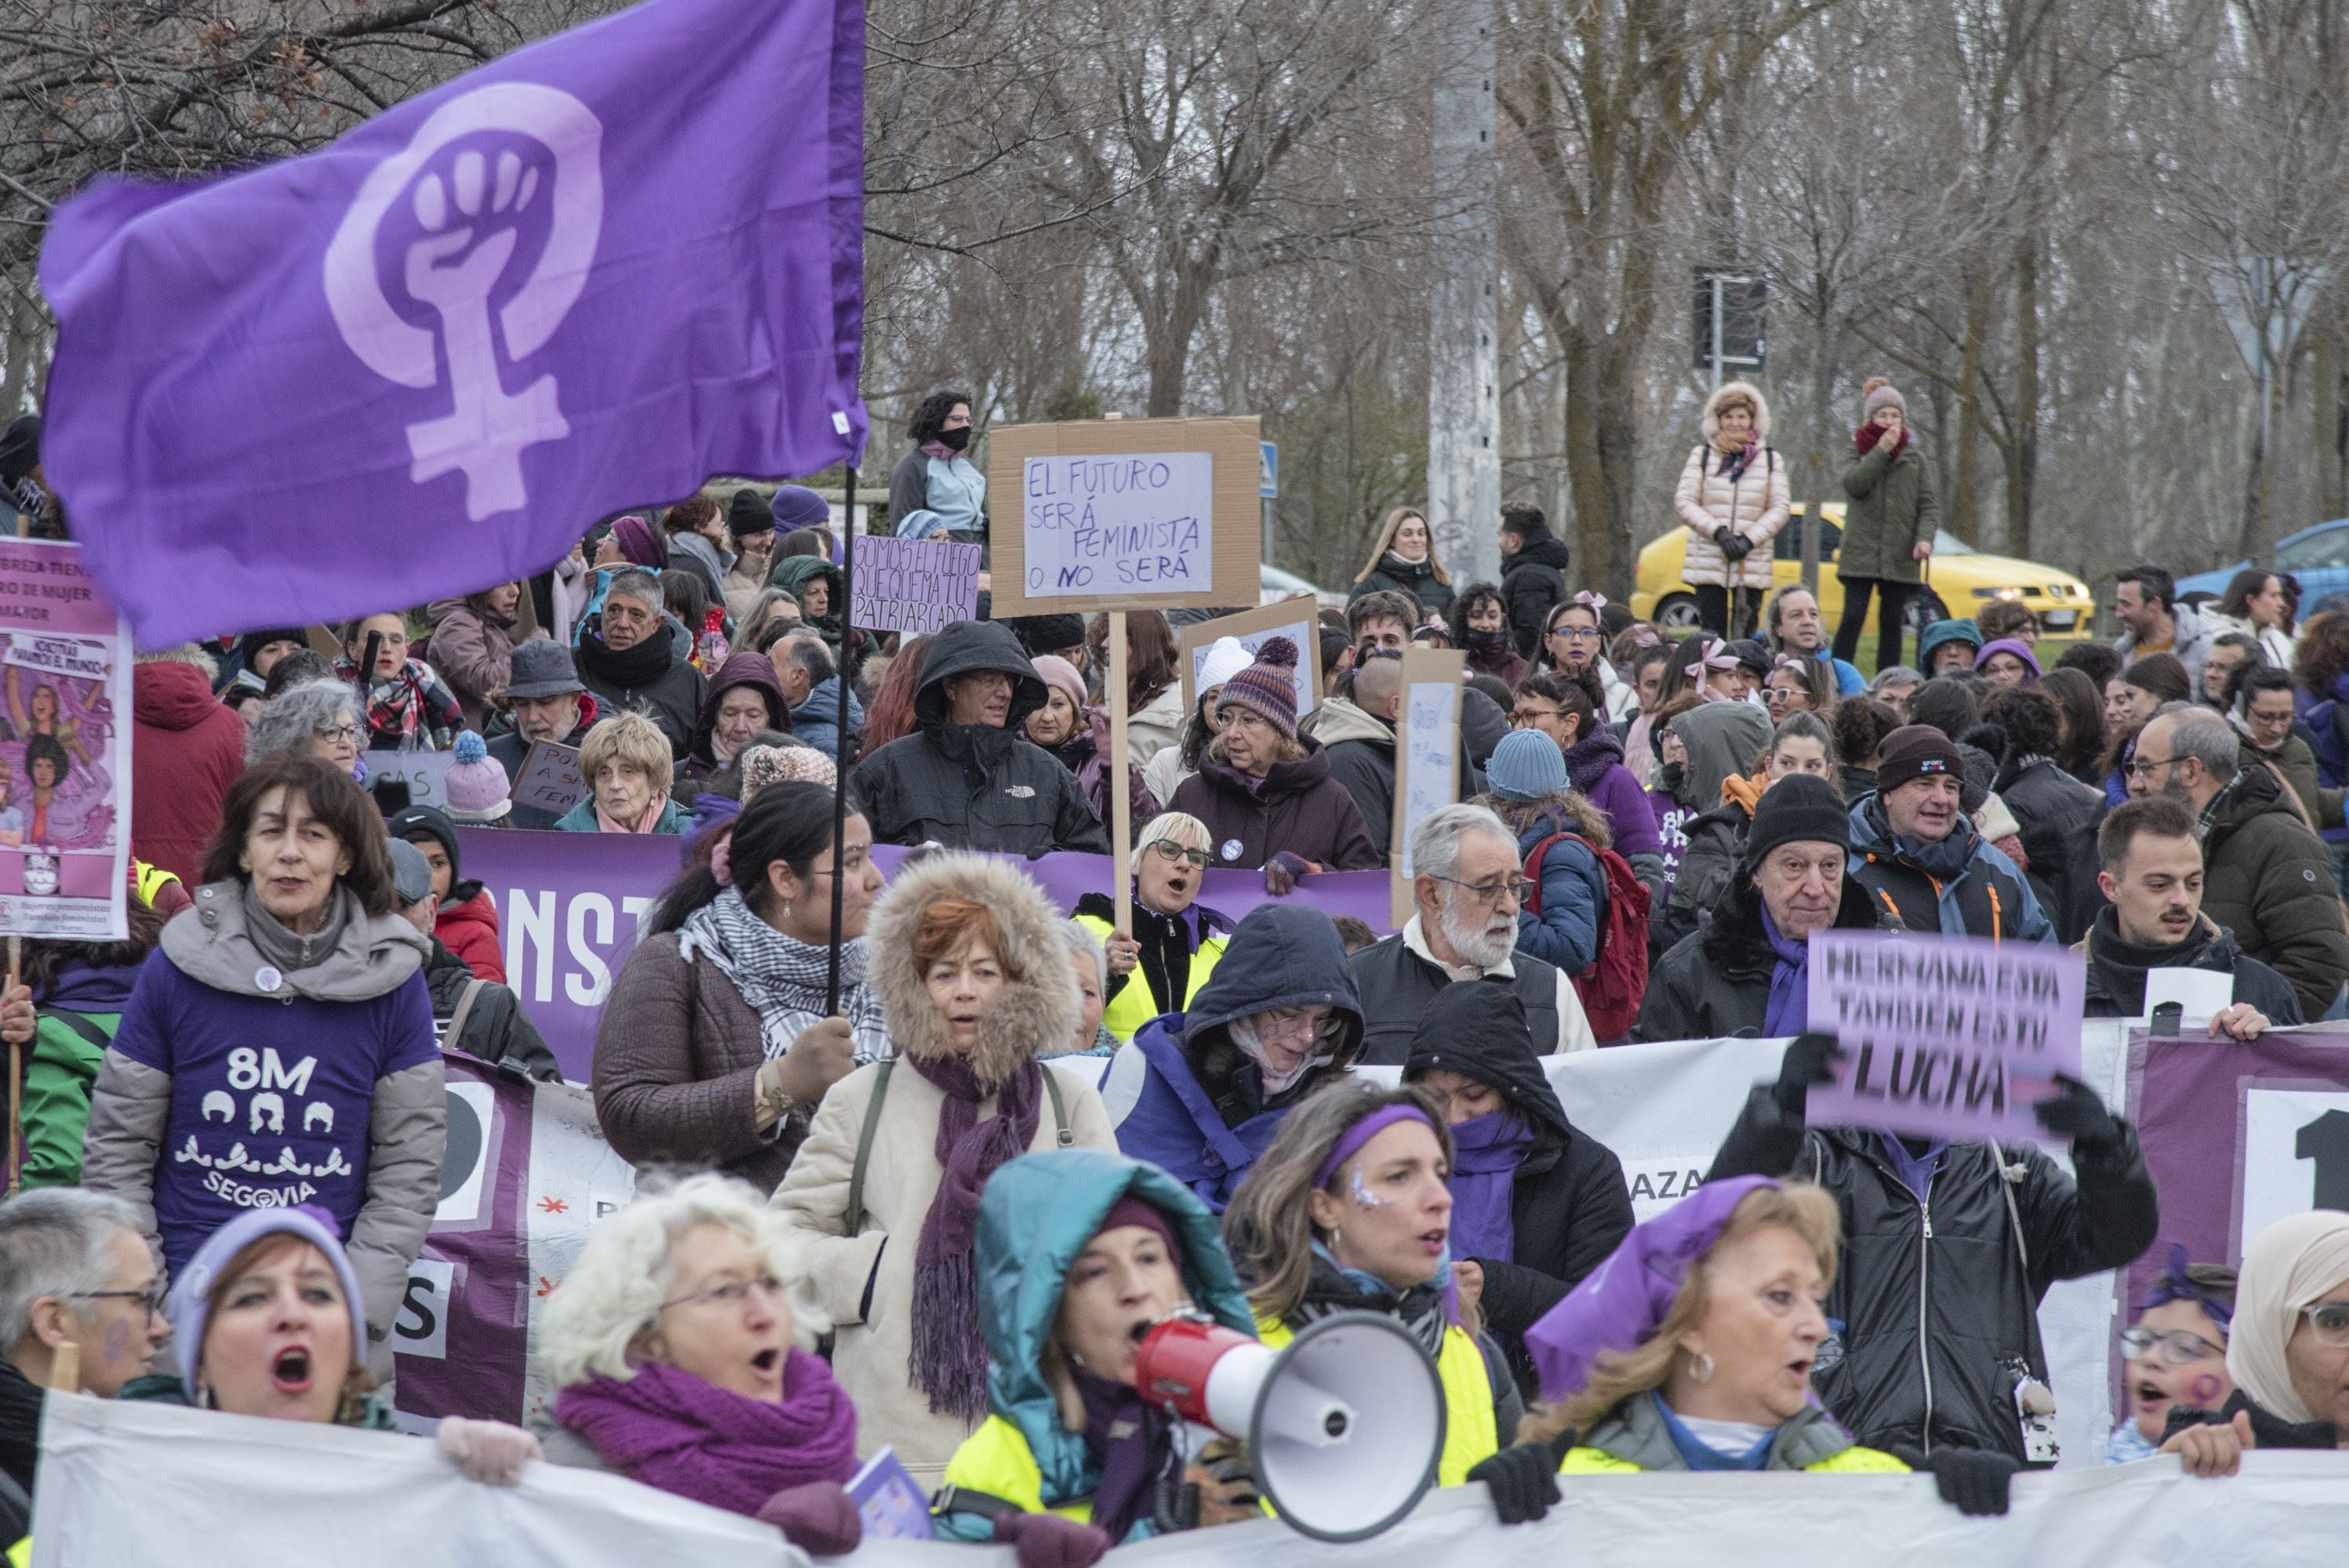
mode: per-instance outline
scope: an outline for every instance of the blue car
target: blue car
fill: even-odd
[[[2269,571],[2292,573],[2302,585],[2302,614],[2327,593],[2349,592],[2349,517],[2316,524],[2289,535],[2275,544]],[[2220,569],[2178,579],[2175,585],[2180,598],[2194,593],[2214,598],[2222,594],[2235,573],[2253,564],[2247,559]]]

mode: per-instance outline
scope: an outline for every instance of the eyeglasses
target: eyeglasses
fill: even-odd
[[[1512,728],[1525,728],[1535,727],[1558,717],[1563,710],[1554,707],[1543,709],[1520,708],[1510,716],[1510,724]]]
[[[2349,1302],[2325,1301],[2305,1307],[2302,1314],[2310,1323],[2313,1336],[2319,1345],[2333,1348],[2349,1346]]]
[[[1489,906],[1495,906],[1505,902],[1521,902],[1530,882],[1522,876],[1515,876],[1499,882],[1472,884],[1429,873],[1434,880],[1461,889],[1476,901]]]
[[[1195,868],[1206,868],[1210,862],[1210,857],[1206,850],[1184,846],[1170,840],[1160,840],[1152,843],[1149,848],[1162,858],[1171,862],[1187,861]]]
[[[2119,1343],[2129,1359],[2150,1358],[2158,1349],[2160,1360],[2166,1365],[2181,1367],[2207,1357],[2223,1356],[2226,1348],[2186,1329],[2160,1333],[2140,1327],[2129,1329],[2119,1336]],[[2349,1308],[2344,1308],[2344,1315],[2349,1315]]]
[[[661,1303],[659,1309],[688,1305],[709,1305],[739,1307],[754,1289],[761,1292],[770,1302],[781,1299],[785,1292],[784,1284],[771,1275],[763,1274],[750,1279],[730,1281]]]
[[[2173,766],[2185,758],[2176,757],[2158,759],[2148,759],[2137,755],[2129,760],[2126,770],[2129,777],[2142,777],[2155,769]]]
[[[1549,635],[1568,640],[1600,640],[1603,635],[1603,629],[1595,627],[1590,628],[1558,626],[1551,628]]]
[[[141,1303],[150,1315],[159,1315],[163,1313],[169,1287],[165,1281],[159,1279],[143,1290],[125,1290],[75,1293],[65,1299],[73,1300],[98,1300],[119,1299]]]
[[[316,738],[327,741],[341,742],[356,742],[360,737],[360,730],[356,725],[346,723],[339,726],[320,727],[313,731]]]
[[[1260,1040],[1291,1037],[1301,1037],[1309,1041],[1318,1036],[1328,1018],[1327,1011],[1320,1009],[1279,1010],[1259,1015],[1252,1021]]]

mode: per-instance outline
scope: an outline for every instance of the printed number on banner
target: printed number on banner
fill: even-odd
[[[2276,1221],[2316,1208],[2349,1210],[2349,1091],[2251,1088],[2246,1095],[2240,1242],[2247,1242]]]

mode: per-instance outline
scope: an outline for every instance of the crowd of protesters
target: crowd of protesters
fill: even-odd
[[[1925,625],[1904,665],[1904,608],[1934,539],[1935,496],[1895,387],[1870,382],[1847,472],[1842,620],[1770,567],[1788,491],[1760,392],[1734,382],[1709,398],[1676,500],[1705,629],[1682,638],[1567,582],[1568,550],[1535,506],[1503,509],[1499,582],[1460,581],[1418,509],[1387,516],[1346,609],[1318,611],[1325,688],[1301,714],[1295,641],[1213,642],[1186,709],[1170,618],[1128,614],[1125,691],[1108,694],[1108,617],[976,618],[904,638],[854,625],[826,501],[803,488],[743,489],[605,520],[546,574],[331,628],[291,626],[141,655],[135,671],[134,883],[126,941],[29,944],[0,1032],[25,1057],[20,1195],[0,1209],[0,1532],[36,1485],[40,1401],[72,1342],[82,1392],[368,1429],[388,1426],[389,1330],[440,1194],[447,1051],[543,1079],[560,1072],[506,980],[495,898],[464,873],[465,829],[672,836],[683,869],[646,917],[601,1016],[591,1088],[611,1149],[647,1172],[636,1201],[600,1225],[549,1307],[539,1354],[554,1399],[535,1428],[446,1420],[436,1441],[476,1481],[510,1485],[532,1459],[605,1470],[767,1522],[810,1553],[849,1550],[861,1530],[843,1484],[883,1445],[937,1499],[938,1537],[1013,1544],[1024,1568],[1082,1568],[1117,1542],[1262,1515],[1243,1456],[1192,1439],[1134,1390],[1138,1334],[1183,1305],[1276,1345],[1339,1310],[1392,1315],[1435,1363],[1447,1412],[1439,1484],[1485,1483],[1506,1522],[1540,1517],[1566,1476],[1651,1470],[1929,1470],[1964,1512],[2003,1512],[2009,1476],[2050,1459],[2032,1418],[2050,1376],[2035,1309],[2054,1282],[2128,1264],[2153,1244],[2159,1199],[2131,1127],[2068,1079],[2035,1113],[2073,1159],[1809,1121],[1839,1047],[1806,1030],[1811,934],[1882,929],[2080,949],[2090,1016],[2138,1016],[2156,967],[2229,974],[2214,1037],[2339,1015],[2349,956],[2336,866],[2349,837],[2349,604],[2296,619],[2296,585],[2254,569],[2198,609],[2154,566],[2122,573],[2117,645],[2043,644],[2019,605]],[[2349,1447],[2349,1216],[2316,1212],[2247,1239],[2240,1274],[2180,1255],[2140,1305],[2116,1460],[2168,1452],[2216,1477],[2250,1447]],[[1795,1036],[1689,1198],[1637,1225],[1621,1161],[1566,1115],[1543,1058],[1619,1042]],[[888,489],[892,532],[984,541],[988,511],[967,393],[926,399]],[[1393,837],[1405,647],[1462,648],[1461,799]],[[1109,851],[1116,789],[1129,791],[1133,902],[1055,906],[1018,861],[1050,851]],[[1398,864],[1408,851],[1410,913],[1389,936],[1321,913],[1303,878]],[[446,750],[445,806],[414,804],[368,758]],[[1259,872],[1272,898],[1234,923],[1199,901],[1209,868]],[[567,758],[578,794],[563,810],[523,785]],[[1854,664],[1871,593],[1879,616],[1874,676]],[[73,745],[36,703],[26,733]],[[874,844],[916,851],[885,881]]]

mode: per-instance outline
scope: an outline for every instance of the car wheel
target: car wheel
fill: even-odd
[[[1698,630],[1700,623],[1696,602],[1692,594],[1674,593],[1667,596],[1660,603],[1654,614],[1655,624],[1669,632],[1682,634]]]
[[[1910,637],[1920,635],[1925,626],[1935,621],[1951,618],[1942,601],[1930,589],[1921,589],[1909,600],[1904,608],[1904,631]]]

